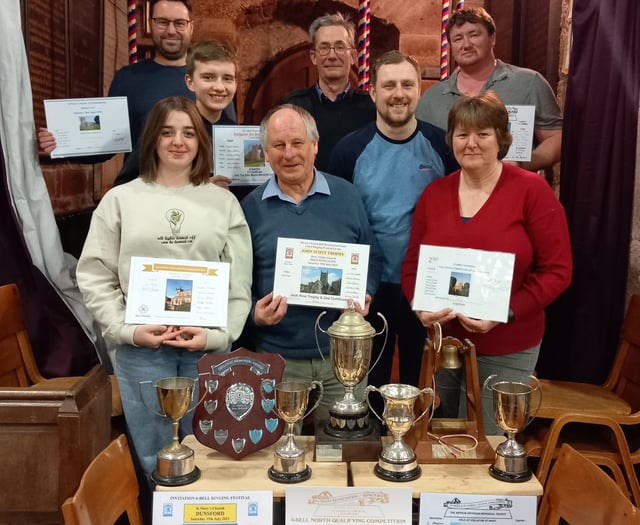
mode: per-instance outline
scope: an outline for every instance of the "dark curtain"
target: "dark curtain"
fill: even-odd
[[[632,221],[640,74],[640,3],[636,0],[574,0],[573,17],[573,40],[564,116],[560,197],[565,207],[571,232],[574,263],[573,281],[569,290],[548,309],[547,328],[538,368],[541,377],[600,383],[606,378],[616,350],[624,312]]]
[[[40,372],[46,377],[52,377],[72,375],[82,375],[98,362],[96,349],[79,324],[72,313],[46,278],[33,264],[18,221],[15,215],[8,186],[4,157],[0,146],[0,190],[2,194],[0,208],[0,254],[0,285],[14,282],[18,286],[25,314],[29,337]]]

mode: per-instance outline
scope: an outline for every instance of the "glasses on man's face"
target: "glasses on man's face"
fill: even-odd
[[[352,49],[346,43],[342,42],[338,42],[333,45],[326,43],[321,44],[315,48],[315,52],[321,56],[325,56],[329,54],[333,50],[338,55],[343,55]]]
[[[186,19],[170,19],[158,17],[155,17],[151,19],[160,29],[165,30],[172,24],[177,31],[183,31],[187,28],[191,21]]]

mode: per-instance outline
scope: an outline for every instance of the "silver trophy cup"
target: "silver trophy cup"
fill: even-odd
[[[387,427],[393,438],[392,442],[384,446],[374,470],[375,474],[382,479],[390,481],[411,481],[417,479],[421,474],[421,469],[417,462],[417,458],[413,449],[403,441],[403,437],[432,407],[435,396],[432,388],[419,389],[415,386],[403,384],[387,384],[379,388],[369,385],[366,390],[368,403],[372,411]],[[384,399],[384,409],[382,417],[379,416],[369,401],[370,392],[378,392]],[[415,418],[414,405],[418,397],[427,394],[431,396],[423,411],[419,416]]]
[[[335,376],[344,387],[345,392],[343,398],[335,402],[329,411],[330,419],[324,429],[327,434],[336,438],[351,440],[363,438],[370,435],[373,431],[369,423],[369,413],[368,406],[364,399],[357,399],[354,394],[354,389],[376,365],[382,355],[381,352],[375,363],[369,368],[374,337],[383,333],[387,334],[387,320],[378,312],[384,324],[383,330],[377,332],[361,314],[357,313],[352,305],[347,311],[343,312],[339,318],[325,331],[319,325],[320,320],[327,312],[322,312],[317,318],[315,328],[320,331],[330,336],[330,352]],[[323,361],[325,356],[320,352]]]
[[[322,398],[323,390],[321,381],[302,382],[296,381],[285,381],[275,385],[275,410],[287,425],[287,438],[285,444],[276,447],[274,454],[274,464],[268,471],[269,478],[279,483],[296,483],[308,480],[312,472],[305,459],[305,450],[299,447],[294,440],[294,424],[303,419],[317,408]],[[319,388],[319,396],[314,406],[307,411],[309,393],[314,388]]]
[[[507,440],[496,447],[496,459],[489,469],[490,474],[498,480],[510,482],[523,482],[529,480],[532,474],[528,466],[526,452],[523,446],[515,440],[515,435],[524,430],[534,417],[542,399],[538,395],[538,401],[535,411],[531,409],[532,394],[540,388],[539,380],[533,376],[527,376],[526,381],[506,381],[496,380],[497,375],[489,375],[485,381],[483,387],[493,392],[493,404],[496,423],[507,435]]]

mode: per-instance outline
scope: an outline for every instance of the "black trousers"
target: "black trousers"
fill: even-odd
[[[384,336],[378,336],[374,339],[371,366],[382,352],[380,359],[368,376],[368,384],[378,387],[389,383],[392,369],[396,340],[399,353],[399,383],[418,386],[422,354],[427,332],[412,310],[408,301],[402,292],[400,284],[388,283],[381,283],[372,301],[368,319],[378,333],[383,327],[383,322],[377,314],[379,312],[385,317],[388,323],[388,334],[385,346],[382,348]],[[382,410],[382,401],[379,395],[372,393],[370,399],[379,415],[378,409]]]

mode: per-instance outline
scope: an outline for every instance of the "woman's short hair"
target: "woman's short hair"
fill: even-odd
[[[260,129],[260,142],[263,148],[266,149],[268,140],[268,124],[272,116],[277,112],[284,109],[291,109],[300,115],[305,125],[308,139],[312,142],[318,142],[319,138],[319,134],[316,122],[313,116],[308,111],[301,107],[291,104],[282,104],[269,110],[261,122]]]
[[[151,182],[156,180],[158,172],[158,165],[157,142],[169,115],[173,111],[184,112],[190,117],[198,143],[198,151],[193,161],[189,180],[192,184],[197,185],[208,182],[212,172],[212,147],[202,119],[195,104],[185,97],[175,96],[162,99],[155,104],[148,115],[141,140],[140,155],[140,176],[146,182]]]
[[[454,103],[448,114],[448,127],[446,135],[447,144],[452,148],[452,139],[455,128],[460,127],[477,130],[487,128],[495,129],[497,140],[499,146],[498,159],[502,160],[506,155],[512,142],[512,136],[509,130],[509,118],[507,110],[501,99],[493,91],[487,91],[479,95],[470,97],[462,96]]]

